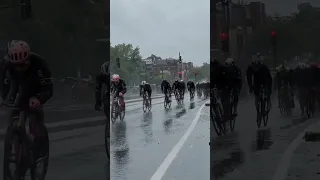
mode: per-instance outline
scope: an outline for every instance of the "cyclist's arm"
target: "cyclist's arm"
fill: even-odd
[[[127,90],[126,84],[123,80],[122,83],[122,88],[123,88],[121,92],[123,94],[125,94]]]
[[[44,66],[41,68],[42,69],[37,71],[40,79],[40,90],[37,96],[37,97],[42,105],[43,104],[45,103],[52,97],[53,93],[53,85],[51,76],[51,72],[47,66]]]

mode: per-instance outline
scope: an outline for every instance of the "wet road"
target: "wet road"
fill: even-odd
[[[275,99],[273,102],[273,108],[269,115],[269,122],[267,127],[258,129],[256,123],[256,114],[252,98],[249,99],[240,103],[238,111],[239,113],[236,124],[235,131],[226,135],[218,138],[213,129],[213,127],[211,133],[211,179],[227,180],[250,179],[270,180],[273,179],[276,171],[287,167],[281,167],[279,163],[284,158],[287,162],[291,157],[287,155],[290,148],[293,141],[304,129],[318,120],[318,118],[307,119],[300,116],[300,112],[297,107],[294,110],[292,117],[281,116]]]
[[[153,105],[152,112],[146,113],[142,113],[142,109],[134,110],[126,114],[126,118],[124,122],[116,122],[111,128],[111,166],[110,173],[111,179],[118,180],[126,180],[139,179],[144,180],[168,179],[195,179],[195,177],[204,177],[200,179],[209,179],[209,148],[208,144],[209,140],[209,113],[199,113],[199,119],[196,124],[190,135],[179,149],[179,142],[196,117],[200,107],[206,102],[203,100],[195,100],[191,102],[186,98],[184,104],[178,107],[174,99],[171,109],[165,110],[163,106],[163,100],[159,100],[153,101],[155,105]],[[194,163],[200,161],[201,166],[194,166]],[[192,176],[186,172],[192,173]]]
[[[189,164],[189,171],[193,170],[193,173],[199,173],[208,179],[209,175],[209,151],[208,145],[209,137],[209,129],[208,112],[203,114],[197,112],[205,101],[201,100],[195,100],[195,102],[190,102],[187,97],[184,104],[180,107],[176,107],[176,102],[172,103],[171,110],[164,110],[163,105],[163,99],[153,99],[153,107],[150,113],[143,114],[141,107],[141,102],[128,103],[125,121],[121,123],[117,121],[111,128],[111,147],[112,154],[111,178],[120,180],[131,179],[150,179],[169,153],[182,137],[198,114],[199,116],[198,121],[195,121],[195,127],[185,141],[184,145],[179,152],[172,162],[167,171],[163,176],[163,179],[171,179],[177,177],[176,179],[189,179],[185,173],[178,173],[181,169],[180,164]],[[109,174],[109,169],[104,147],[104,127],[105,121],[102,112],[96,112],[89,107],[79,107],[72,106],[68,107],[55,107],[46,110],[46,120],[49,131],[50,141],[50,159],[47,180],[65,180],[76,179],[80,180],[95,179],[106,179]],[[2,121],[0,135],[0,162],[2,162],[3,156],[3,144],[4,130],[6,123]],[[191,164],[197,160],[208,161],[206,168],[196,168]],[[203,171],[207,169],[208,171],[205,175]],[[207,156],[203,156],[206,151]]]

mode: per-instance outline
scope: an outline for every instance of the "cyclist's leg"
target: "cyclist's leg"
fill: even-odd
[[[151,97],[152,93],[152,90],[148,90],[150,91],[147,91],[150,104],[151,106],[152,101]]]
[[[48,131],[45,125],[44,120],[44,112],[41,110],[37,112],[30,113],[30,116],[29,116],[31,120],[29,126],[30,124],[30,133],[34,136],[33,147],[33,151],[36,159],[37,158],[38,158],[46,156],[48,154],[44,154],[46,150],[46,148],[50,145],[48,144],[49,142]]]
[[[259,100],[260,96],[259,98],[260,94],[260,88],[256,87],[254,87],[254,90],[253,90],[255,98],[255,107],[258,112],[258,109],[259,105],[258,107]]]
[[[239,100],[240,90],[240,89],[236,87],[234,90],[233,94],[234,98],[234,112],[236,116],[237,114],[237,109]]]

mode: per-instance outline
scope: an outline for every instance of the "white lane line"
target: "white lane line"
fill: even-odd
[[[292,141],[283,154],[283,155],[279,163],[278,164],[276,171],[272,179],[273,180],[285,180],[287,176],[287,173],[291,163],[291,160],[295,150],[297,149],[299,145],[302,141],[306,131],[310,130],[309,129],[317,124],[319,124],[320,126],[320,122],[315,122],[310,125],[305,129]]]
[[[184,134],[179,141],[174,147],[165,159],[157,170],[153,175],[150,180],[161,180],[167,170],[173,161],[180,150],[183,146],[189,136],[194,129],[200,117],[202,109],[205,107],[205,102],[200,108],[197,113],[192,123]]]

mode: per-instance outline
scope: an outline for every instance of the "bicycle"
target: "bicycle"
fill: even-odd
[[[229,99],[230,111],[231,115],[231,119],[229,120],[230,124],[230,130],[233,131],[235,127],[236,117],[234,111],[235,113],[235,95],[234,90],[231,90],[230,92]]]
[[[166,93],[165,96],[164,104],[164,108],[168,108],[166,107],[170,108],[171,106],[171,100],[169,98],[168,94],[172,93],[170,91]]]
[[[179,90],[175,90],[174,95],[175,95],[175,99],[176,99],[178,105],[180,105],[181,101],[180,103],[180,97],[181,97],[179,92],[177,91]]]
[[[49,136],[47,135],[44,143],[44,147],[41,146],[40,150],[34,147],[34,136],[30,132],[30,128],[29,128],[31,120],[29,116],[31,111],[20,108],[13,104],[8,104],[2,103],[3,106],[13,109],[10,117],[11,121],[7,129],[4,144],[4,149],[3,172],[3,180],[16,179],[25,179],[26,173],[30,169],[30,175],[32,180],[44,180],[47,172],[49,161]],[[12,173],[9,167],[12,162],[16,168]],[[42,162],[43,163],[42,167],[37,165]],[[41,158],[36,157],[41,153]],[[38,171],[40,167],[41,171]]]
[[[190,98],[191,100],[194,99],[194,93],[195,91],[192,87],[190,90]]]
[[[143,112],[146,112],[148,108],[148,111],[152,110],[151,109],[151,105],[150,100],[147,94],[147,92],[144,92],[143,95]]]
[[[215,130],[217,135],[220,136],[226,133],[226,123],[223,117],[224,112],[220,101],[218,101],[217,95],[219,90],[216,88],[215,88],[211,91],[213,91],[213,96],[211,97],[210,106],[210,118]]]
[[[263,85],[261,85],[260,89],[259,100],[257,110],[257,125],[259,129],[263,120],[264,124],[264,126],[266,126],[268,122],[268,110],[265,108],[268,108],[268,98],[266,92],[266,91]]]
[[[107,122],[105,128],[105,145],[106,153],[109,160],[110,158],[110,124],[111,123]]]
[[[113,124],[117,119],[119,117],[122,122],[125,116],[125,111],[121,106],[119,100],[119,98],[118,97],[114,95],[113,98],[111,113],[111,120]]]

